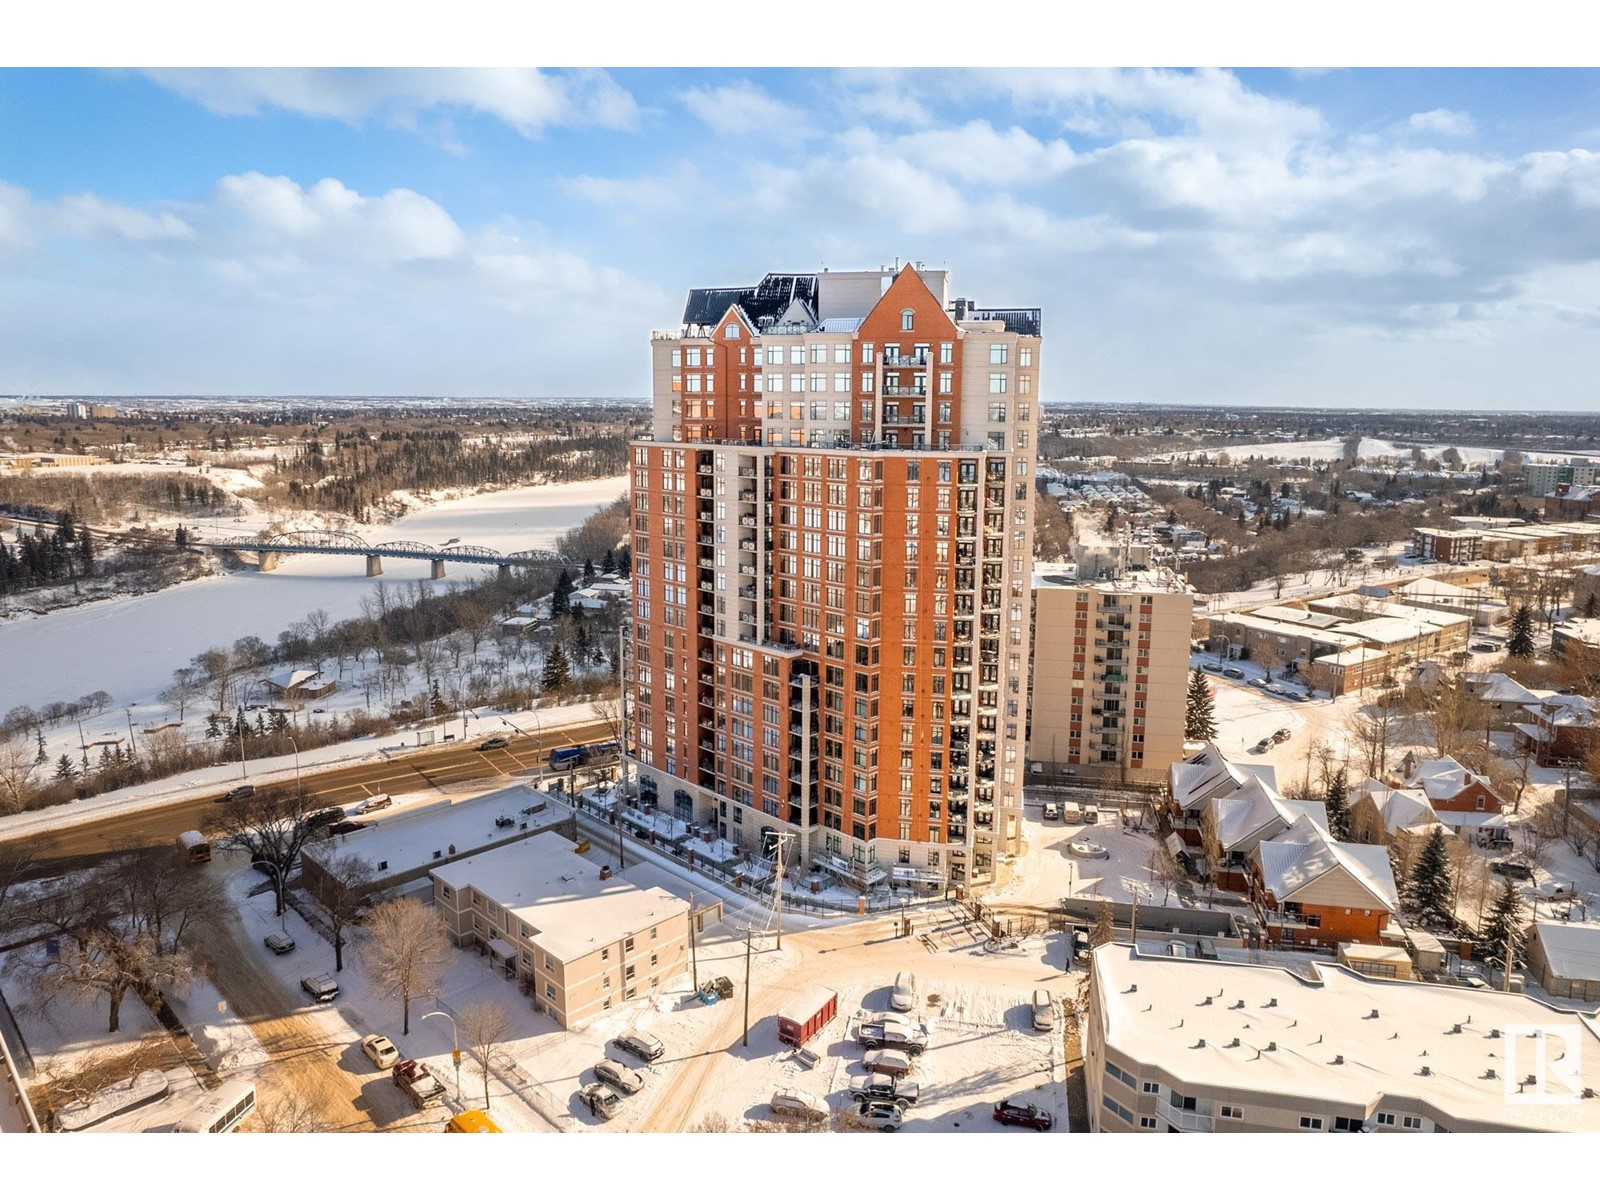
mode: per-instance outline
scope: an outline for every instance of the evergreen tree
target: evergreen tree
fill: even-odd
[[[563,568],[559,576],[552,594],[551,607],[552,617],[566,616],[571,610],[569,595],[573,585],[572,580],[567,570]]]
[[[1421,923],[1441,928],[1454,926],[1453,887],[1448,852],[1442,826],[1435,826],[1418,857],[1410,876],[1410,904],[1412,913]]]
[[[289,721],[287,715],[281,711],[277,711],[272,714],[271,725],[272,732],[276,735],[282,735],[288,732],[289,728]]]
[[[1329,833],[1337,841],[1346,842],[1353,841],[1348,800],[1348,784],[1346,771],[1342,767],[1328,779],[1324,802]]]
[[[37,752],[35,762],[39,765],[45,764],[48,760],[44,737],[41,726],[36,726]]]
[[[1191,674],[1187,696],[1185,730],[1185,741],[1210,741],[1216,737],[1217,729],[1212,688],[1200,668],[1194,668]]]
[[[70,782],[75,779],[77,771],[69,756],[63,753],[57,762],[57,768],[54,776],[55,780],[62,782]]]
[[[614,549],[608,548],[605,552],[601,566],[602,573],[607,574],[614,574],[616,570],[616,559]]]
[[[1505,957],[1508,938],[1511,942],[1511,963],[1515,963],[1520,956],[1524,941],[1521,899],[1510,877],[1504,879],[1501,891],[1479,931],[1476,950],[1479,957]]]
[[[617,560],[617,572],[620,577],[625,578],[631,575],[631,548],[625,544],[619,549]]]
[[[438,714],[444,712],[446,707],[438,682],[436,679],[431,686],[428,697],[431,713]]]
[[[547,694],[561,691],[570,681],[570,664],[562,646],[558,644],[552,647],[545,661],[541,677],[541,690]]]
[[[89,572],[93,562],[94,550],[91,535],[87,527],[80,530],[76,545],[76,553],[85,572]]]
[[[1513,657],[1526,659],[1533,656],[1535,649],[1533,638],[1533,617],[1527,605],[1523,604],[1517,607],[1513,614],[1507,646],[1507,654]]]
[[[223,735],[219,715],[213,712],[207,715],[205,734],[207,739],[218,739]]]
[[[1590,592],[1587,597],[1582,607],[1582,616],[1587,619],[1593,619],[1600,614],[1600,592]]]
[[[595,568],[592,558],[586,558],[583,567],[583,580],[586,585],[592,582],[595,577]]]

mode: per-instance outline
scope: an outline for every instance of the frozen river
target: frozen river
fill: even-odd
[[[171,682],[173,671],[207,648],[230,645],[239,638],[254,634],[273,644],[282,630],[320,606],[335,620],[358,615],[377,581],[367,578],[360,557],[301,555],[283,558],[277,570],[263,574],[248,569],[139,596],[98,602],[37,617],[0,623],[0,713],[17,704],[39,705],[104,689],[119,706],[151,699]],[[445,502],[409,515],[389,525],[363,531],[371,542],[408,539],[436,545],[452,538],[506,552],[550,547],[559,536],[626,492],[627,476],[569,484],[527,487]],[[429,562],[388,558],[382,579],[389,585],[429,577]],[[449,563],[450,578],[467,579],[492,569]]]

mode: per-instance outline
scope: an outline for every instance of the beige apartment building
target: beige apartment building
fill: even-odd
[[[1295,968],[1153,955],[1122,943],[1097,948],[1092,961],[1085,1054],[1091,1125],[1096,1132],[1463,1132],[1600,1131],[1600,1031],[1594,1018],[1565,1011],[1523,994],[1368,977],[1330,962]]]
[[[564,1029],[583,1025],[617,1004],[657,990],[669,979],[689,969],[689,905],[659,886],[641,887],[578,854],[579,846],[556,832],[551,832],[448,864],[430,872],[436,910],[459,946],[476,944],[510,978],[530,981],[535,1009],[549,1013]]]
[[[1039,563],[1033,572],[1033,657],[1028,744],[1030,768],[1043,775],[1071,774],[1088,778],[1160,782],[1171,763],[1183,756],[1186,697],[1194,598],[1181,577],[1163,569],[1126,572],[1111,578],[1081,581],[1061,568]]]

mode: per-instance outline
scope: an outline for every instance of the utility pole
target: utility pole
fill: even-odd
[[[1515,933],[1514,924],[1508,924],[1504,953],[1504,963],[1502,987],[1503,993],[1511,990],[1510,986]]]
[[[777,834],[776,861],[775,916],[776,920],[776,948],[781,951],[783,927],[783,887],[787,844],[793,835],[788,833]]]
[[[744,1028],[742,1045],[748,1048],[749,1024],[750,970],[751,940],[751,930],[747,927],[744,991]]]
[[[698,977],[695,928],[695,894],[691,892],[689,903],[689,942],[691,954],[691,961],[693,985],[693,990],[698,993]]]

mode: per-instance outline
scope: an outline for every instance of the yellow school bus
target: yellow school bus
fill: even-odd
[[[501,1133],[500,1129],[482,1110],[466,1110],[454,1116],[447,1123],[444,1131],[448,1133]]]

